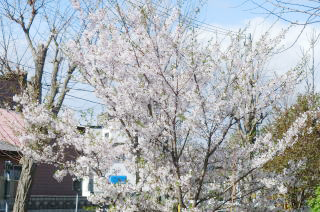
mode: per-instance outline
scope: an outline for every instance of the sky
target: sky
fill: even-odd
[[[258,12],[253,10],[248,11],[255,6],[251,4],[243,4],[243,0],[208,0],[208,1],[201,10],[201,15],[200,19],[201,19],[207,23],[217,24],[225,26],[226,29],[235,27],[233,26],[238,26],[242,25],[247,20],[252,19],[259,16],[253,13]]]
[[[201,12],[200,20],[211,25],[220,27],[227,30],[237,31],[241,28],[245,27],[250,23],[248,33],[251,33],[253,37],[258,37],[265,31],[269,30],[271,35],[275,36],[283,29],[290,27],[289,23],[279,20],[248,1],[242,0],[208,0],[207,4],[205,4]],[[271,63],[271,67],[276,71],[280,73],[291,68],[301,60],[302,52],[310,49],[310,39],[313,33],[318,34],[320,33],[320,28],[319,24],[313,24],[305,28],[299,38],[299,35],[303,27],[299,26],[293,26],[287,33],[281,45],[284,45],[284,49],[289,49],[275,56]],[[320,45],[316,43],[315,52],[315,66],[318,67],[320,63]],[[289,18],[293,20],[304,20],[304,16],[297,14]],[[316,80],[320,82],[319,73]],[[271,24],[274,27],[270,28]]]
[[[254,14],[254,11],[245,11],[254,5],[241,5],[242,0],[208,0],[203,6],[200,10],[199,16],[197,19],[197,24],[201,25],[202,31],[208,38],[211,36],[215,29],[225,31],[222,29],[228,30],[232,30],[236,31],[240,28],[245,27],[249,20],[254,20],[255,18],[262,17],[257,14]],[[103,106],[99,104],[87,102],[82,102],[85,104],[78,104],[77,102],[82,100],[78,100],[68,96],[66,104],[71,105],[74,109],[81,110],[85,110],[92,107],[95,113],[95,114],[102,110]],[[82,92],[81,96],[84,98],[89,99],[95,102],[101,102],[93,96],[92,97],[92,93]],[[75,91],[70,93],[75,96],[79,96],[79,92]],[[206,28],[209,28],[209,31],[206,31]]]
[[[244,0],[209,0],[200,10],[199,16],[196,22],[200,26],[202,35],[203,37],[210,38],[216,31],[224,33],[230,31],[236,32],[241,28],[246,28],[250,22],[250,25],[247,31],[254,37],[258,38],[265,31],[269,30],[270,34],[274,36],[281,32],[282,29],[289,27],[289,24],[283,21],[279,21],[274,17],[269,15],[251,3],[244,3]],[[302,51],[308,49],[309,45],[308,41],[313,31],[319,32],[319,26],[313,25],[306,28],[303,33],[297,41],[296,40],[302,28],[300,27],[292,27],[288,32],[282,44],[284,45],[284,49],[288,48],[288,50],[278,54],[274,58],[270,63],[268,68],[273,72],[271,74],[280,74],[292,68],[301,61]],[[78,110],[85,110],[89,108],[92,108],[94,112],[94,116],[103,110],[103,105],[73,98],[69,96],[66,102],[67,105],[70,105]],[[87,92],[71,91],[71,95],[80,97],[96,102],[101,102],[91,93]],[[319,44],[316,48],[316,57],[315,64],[317,68],[320,61],[317,56],[317,52],[320,52]],[[304,85],[300,85],[298,89],[300,91],[304,91]],[[316,82],[320,80],[318,74],[316,77]],[[270,28],[271,24],[274,27]]]
[[[283,45],[283,52],[275,55],[275,56],[270,63],[268,68],[274,72],[280,74],[292,68],[301,61],[301,57],[305,51],[310,51],[310,41],[313,34],[318,35],[320,32],[320,28],[319,24],[312,24],[303,29],[303,26],[292,26],[287,22],[277,19],[276,17],[269,14],[264,10],[258,7],[250,1],[240,0],[208,0],[206,4],[201,8],[200,13],[199,20],[204,23],[209,24],[203,26],[212,26],[211,28],[217,27],[221,32],[223,28],[225,32],[229,30],[237,32],[240,28],[243,29],[248,26],[247,33],[250,34],[255,39],[259,38],[264,32],[268,31],[271,36],[276,36],[284,29],[289,29],[285,36],[281,45]],[[320,68],[320,47],[319,42],[316,43],[315,50],[315,64],[316,70]],[[290,15],[290,20],[305,20],[305,17],[299,14]],[[203,33],[205,37],[209,37],[212,33],[204,31]],[[320,75],[319,72],[316,76],[316,82],[320,82]],[[304,85],[302,85],[298,88],[298,92],[303,90]],[[319,92],[320,86],[316,87]],[[261,2],[264,0],[257,0],[257,2]]]
[[[201,31],[201,36],[206,39],[209,39],[216,31],[221,34],[224,34],[230,31],[235,32],[246,27],[250,22],[250,25],[247,30],[254,38],[258,38],[265,31],[269,30],[270,34],[274,36],[278,34],[283,28],[287,28],[289,24],[280,20],[276,22],[276,18],[267,14],[249,1],[243,0],[208,0],[200,9],[199,16],[195,22],[200,25]],[[286,47],[291,47],[282,53],[276,55],[269,65],[269,67],[273,72],[282,73],[293,67],[299,62],[302,55],[302,49],[306,50],[309,48],[308,39],[313,30],[320,33],[320,27],[315,24],[306,28],[296,43],[296,39],[301,31],[301,27],[292,27],[287,34],[282,44]],[[71,85],[73,88],[67,96],[64,105],[76,111],[78,117],[81,117],[81,111],[87,111],[89,108],[89,113],[94,112],[94,117],[103,110],[103,106],[100,100],[95,97],[93,92],[91,92],[93,89],[86,85],[79,83],[75,83]],[[315,64],[317,68],[320,63],[318,52],[320,53],[319,45],[317,44],[315,54],[316,57]],[[31,55],[27,53],[25,58],[31,62]],[[302,18],[298,14],[295,18]],[[316,80],[320,82],[319,75]],[[25,51],[19,51],[24,54]],[[64,0],[61,2],[68,1],[69,0]],[[302,90],[303,86],[299,89]],[[273,25],[271,29],[269,28]]]

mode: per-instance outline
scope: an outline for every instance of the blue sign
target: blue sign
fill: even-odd
[[[109,181],[111,184],[115,184],[119,183],[121,184],[125,184],[127,180],[127,176],[109,176]]]

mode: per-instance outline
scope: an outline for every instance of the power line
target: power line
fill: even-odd
[[[35,68],[30,66],[25,65],[15,62],[14,62],[10,60],[6,60],[10,63],[12,63],[20,66],[29,68],[35,70]],[[94,91],[95,90],[91,90],[76,88],[67,88],[71,90],[76,90],[80,91],[89,92],[93,93]],[[51,75],[51,73],[46,71],[42,71],[46,74]],[[44,83],[42,84],[45,86],[51,86],[50,84]],[[88,85],[90,84],[83,83],[83,84]]]
[[[238,34],[237,32],[217,26],[212,25],[202,21],[200,21],[194,18],[189,17],[185,15],[180,15],[183,17],[188,20],[192,22],[195,22],[196,25],[193,24],[193,26],[199,29],[202,28],[202,30],[210,32],[214,32],[219,34],[226,35],[230,33],[233,34]],[[136,0],[142,5],[138,5],[129,0],[129,2],[137,6],[143,6],[144,4],[143,2]],[[163,8],[161,9],[167,10],[167,8],[166,8],[161,5],[154,3],[157,7]],[[162,14],[169,15],[169,13],[158,9],[158,11],[162,13]],[[160,16],[164,17],[163,15]]]
[[[192,22],[194,22],[195,23],[191,25],[194,26],[194,27],[208,32],[212,32],[217,33],[223,35],[228,35],[229,33],[234,34],[238,34],[237,32],[227,29],[217,26],[201,21],[191,17],[185,16],[187,15],[182,15],[184,18]],[[15,62],[14,62],[10,60],[6,60],[9,62],[23,67],[35,70],[35,67],[30,66]],[[131,1],[128,1],[131,3],[135,5],[140,7],[144,5],[143,2],[136,0],[142,5],[138,5]],[[161,9],[168,10],[164,6],[154,3],[158,8],[163,8]],[[168,15],[169,15],[169,13],[165,11],[159,9],[157,10],[163,14]],[[44,73],[48,74],[52,74],[49,72],[44,71]],[[163,15],[159,15],[163,17],[165,16]]]
[[[101,105],[105,105],[105,104],[95,101],[87,99],[80,97],[79,97],[66,93],[67,94],[65,95],[73,98],[85,101],[92,103]],[[46,87],[42,87],[44,88],[43,89],[48,90],[50,89]]]
[[[187,16],[186,15],[182,15],[184,18],[195,23],[195,24],[192,25],[195,27],[201,29],[205,31],[218,33],[224,35],[226,35],[230,33],[234,34],[238,33],[231,30],[209,24]],[[104,105],[106,105],[99,102],[94,101],[79,97],[71,95],[72,94],[66,94],[66,96],[67,96],[81,100],[96,104]],[[8,60],[8,62],[27,68],[35,70],[35,67],[33,67],[19,63]],[[75,88],[70,88],[68,89],[81,91],[88,92],[95,92],[92,90],[81,89]],[[162,14],[169,15],[169,13],[165,11],[163,11],[159,9],[158,11],[162,13]],[[155,5],[158,6],[158,7],[166,10],[166,8],[161,5],[157,4]],[[52,73],[48,72],[44,71],[45,74],[50,74]],[[132,2],[129,2],[136,5],[136,6],[140,6]],[[43,84],[46,86],[51,86],[48,84]],[[141,3],[142,5],[144,4],[140,1],[137,2]],[[164,15],[160,15],[163,17],[164,17]]]
[[[31,69],[35,70],[35,67],[33,67],[26,65],[16,62],[14,62],[10,60],[6,59],[7,62],[20,66]]]
[[[68,94],[65,95],[67,96],[81,100],[96,104],[102,105],[105,106],[105,104],[98,102],[90,100],[75,96]]]
[[[85,92],[93,93],[96,91],[92,90],[77,88],[72,88],[68,87],[67,89],[72,90],[82,91]],[[43,84],[43,86],[47,86],[48,87],[53,85],[47,84]]]

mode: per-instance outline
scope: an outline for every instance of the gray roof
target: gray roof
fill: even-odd
[[[2,141],[0,141],[0,152],[1,150],[4,151],[18,151],[18,148],[6,142]]]

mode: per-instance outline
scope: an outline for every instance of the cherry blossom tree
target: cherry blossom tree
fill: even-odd
[[[73,22],[73,8],[67,5],[62,6],[63,1],[33,0],[26,1],[12,0],[0,0],[1,27],[0,54],[1,73],[3,75],[17,72],[21,72],[28,76],[29,82],[24,84],[21,89],[30,97],[29,102],[37,102],[39,105],[45,102],[47,106],[53,113],[58,114],[63,104],[66,95],[70,88],[68,88],[71,78],[75,71],[76,67],[65,55],[62,48],[64,40],[69,39],[71,34],[75,33],[75,28],[71,29]],[[20,164],[22,165],[22,169],[18,185],[13,211],[18,212],[26,211],[27,203],[29,195],[29,191],[32,185],[32,177],[36,167],[32,160],[26,155],[21,155]]]
[[[268,62],[283,38],[283,33],[273,38],[267,33],[255,40],[246,40],[242,33],[228,36],[225,42],[216,40],[205,45],[197,40],[196,30],[192,29],[192,22],[183,15],[179,6],[166,5],[167,1],[155,1],[145,0],[143,6],[140,1],[127,1],[121,4],[116,2],[109,3],[86,16],[87,28],[82,35],[79,42],[69,42],[69,55],[80,69],[83,80],[95,88],[96,95],[104,101],[106,110],[104,126],[116,136],[107,139],[98,137],[88,130],[84,134],[78,133],[75,127],[77,123],[70,112],[66,111],[56,118],[43,106],[29,104],[27,95],[20,97],[19,101],[25,105],[23,113],[26,121],[26,130],[20,137],[26,145],[24,151],[35,160],[55,164],[61,169],[55,176],[59,179],[68,173],[80,178],[87,177],[93,173],[97,178],[96,185],[101,191],[90,196],[90,200],[102,207],[106,206],[118,211],[172,211],[180,207],[186,211],[218,210],[224,207],[242,207],[249,203],[241,200],[264,189],[266,183],[246,179],[253,174],[263,180],[260,168],[277,155],[283,153],[288,146],[292,146],[309,116],[313,118],[314,112],[306,113],[296,120],[278,142],[273,142],[271,133],[263,134],[257,133],[257,129],[274,105],[292,90],[297,82],[301,73],[303,63],[282,75],[265,77]],[[113,163],[120,160],[124,164],[127,170],[135,176],[135,181],[115,185],[106,183]],[[274,207],[262,194],[258,196],[248,204],[252,208]],[[74,0],[74,4],[81,12],[82,4]],[[44,116],[36,117],[40,110]]]

